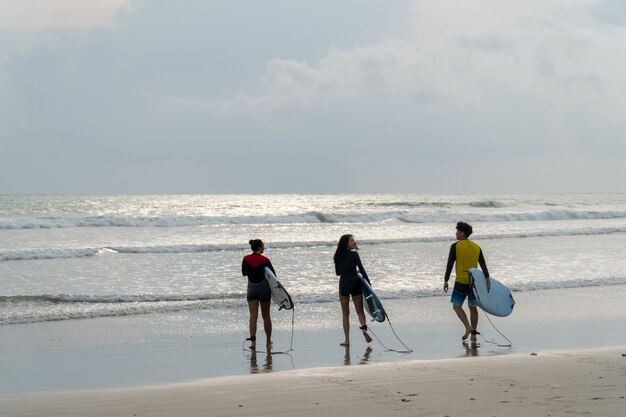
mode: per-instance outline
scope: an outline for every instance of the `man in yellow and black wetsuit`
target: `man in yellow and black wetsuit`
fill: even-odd
[[[480,246],[468,239],[473,231],[472,226],[464,222],[458,222],[456,226],[456,234],[457,242],[451,245],[446,270],[443,290],[448,293],[448,283],[453,267],[456,261],[456,277],[452,294],[451,301],[455,312],[464,325],[466,330],[462,338],[464,341],[471,333],[471,340],[475,342],[477,333],[478,314],[475,297],[470,288],[469,275],[468,270],[473,267],[477,267],[479,263],[487,281],[487,288],[490,288],[489,274],[483,254]],[[468,298],[468,305],[470,313],[470,317],[469,322],[465,312],[462,307],[466,298]]]

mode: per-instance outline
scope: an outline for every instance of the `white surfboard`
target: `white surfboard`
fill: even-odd
[[[268,282],[270,286],[271,292],[271,297],[274,302],[279,306],[279,311],[283,309],[289,310],[293,308],[294,306],[293,302],[290,296],[286,290],[279,281],[276,276],[269,267],[265,267],[265,277]]]
[[[469,268],[470,280],[470,285],[475,295],[478,306],[485,311],[495,316],[504,317],[509,315],[513,310],[515,302],[509,289],[504,285],[492,277],[489,278],[490,282],[490,288],[488,292],[487,287],[487,280],[483,272],[476,268]]]
[[[373,321],[384,322],[385,320],[386,314],[380,299],[366,279],[360,273],[356,273],[362,282],[362,292],[365,310],[369,314]]]

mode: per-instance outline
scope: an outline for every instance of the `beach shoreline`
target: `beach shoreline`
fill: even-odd
[[[54,322],[0,327],[3,380],[0,386],[0,408],[7,417],[45,416],[52,417],[182,416],[317,416],[321,413],[369,416],[505,416],[509,417],[590,415],[621,416],[626,402],[626,343],[623,326],[626,313],[620,304],[605,301],[626,296],[626,285],[513,293],[517,303],[513,315],[503,318],[481,316],[478,344],[460,343],[461,328],[446,296],[421,299],[384,300],[395,331],[414,352],[405,355],[390,351],[381,346],[400,347],[386,322],[371,325],[379,339],[367,345],[355,330],[349,350],[339,346],[341,335],[338,305],[299,305],[292,353],[273,355],[245,350],[245,326],[236,332],[210,325],[211,312],[197,311],[182,312],[165,317],[153,315]],[[289,346],[291,314],[276,315],[275,349]],[[497,330],[513,341],[513,347],[504,347],[490,342],[504,342]]]
[[[237,332],[211,325],[211,311],[189,311],[163,316],[152,315],[52,322],[0,327],[0,353],[3,378],[0,384],[0,396],[65,391],[104,389],[132,389],[137,387],[175,384],[216,378],[330,367],[336,366],[350,368],[388,363],[406,363],[418,360],[435,360],[471,357],[509,356],[520,354],[559,352],[580,349],[595,349],[626,344],[623,323],[626,315],[619,303],[606,303],[606,299],[626,297],[626,285],[514,293],[517,303],[512,315],[505,318],[491,317],[489,322],[481,312],[479,327],[482,333],[476,345],[461,343],[462,329],[450,306],[448,297],[433,297],[421,299],[383,300],[397,334],[414,352],[402,354],[385,349],[403,349],[387,323],[372,323],[370,327],[378,338],[368,345],[354,328],[352,346],[347,349],[340,347],[341,331],[338,303],[297,305],[293,349],[289,354],[269,355],[261,351],[254,353],[245,348],[246,327],[243,319]],[[273,313],[275,318],[274,349],[284,351],[289,347],[291,332],[291,312]],[[513,341],[513,347],[497,346],[507,342],[498,331]],[[264,346],[264,335],[259,331],[260,346]],[[586,308],[596,304],[603,308]]]
[[[43,415],[50,417],[93,416],[195,416],[199,415],[230,416],[256,415],[261,416],[315,416],[326,413],[365,416],[393,415],[398,416],[431,415],[462,416],[540,416],[601,415],[606,417],[621,416],[626,402],[626,346],[612,348],[482,357],[466,359],[421,360],[398,363],[389,362],[356,367],[323,367],[255,375],[212,378],[197,382],[125,389],[92,390],[0,396],[0,406],[5,416],[16,417]]]

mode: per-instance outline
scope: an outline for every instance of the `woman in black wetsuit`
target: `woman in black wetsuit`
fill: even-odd
[[[358,248],[353,235],[347,234],[340,238],[333,260],[334,260],[336,274],[340,276],[339,285],[339,296],[342,310],[343,324],[345,339],[341,346],[349,346],[350,342],[349,337],[350,326],[349,321],[350,312],[349,307],[350,296],[351,296],[361,325],[360,330],[362,330],[365,340],[369,343],[372,339],[367,332],[367,328],[365,315],[363,307],[362,288],[361,281],[357,275],[357,270],[369,281],[358,254]]]
[[[274,269],[269,258],[263,256],[264,248],[263,242],[259,239],[249,240],[253,254],[245,255],[242,261],[242,274],[248,277],[247,294],[247,299],[250,315],[249,323],[250,337],[246,339],[251,342],[250,346],[251,350],[256,348],[256,337],[259,305],[260,306],[266,337],[266,345],[268,349],[271,347],[272,323],[270,315],[271,293],[269,284],[265,278],[265,267],[268,267],[275,273]]]

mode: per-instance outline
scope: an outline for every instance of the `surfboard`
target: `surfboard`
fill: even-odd
[[[384,322],[385,320],[386,314],[380,299],[371,286],[367,280],[360,273],[356,273],[361,280],[362,284],[362,292],[364,304],[365,309],[372,319],[372,321]]]
[[[493,277],[489,277],[491,290],[487,291],[487,283],[486,278],[483,272],[476,268],[469,268],[470,280],[470,284],[476,298],[478,306],[485,311],[495,316],[504,317],[509,315],[513,310],[515,302],[509,289]]]
[[[283,309],[289,310],[293,308],[294,306],[293,302],[289,294],[269,267],[265,267],[265,277],[268,282],[270,286],[271,292],[271,297],[274,302],[279,306],[279,311]]]

